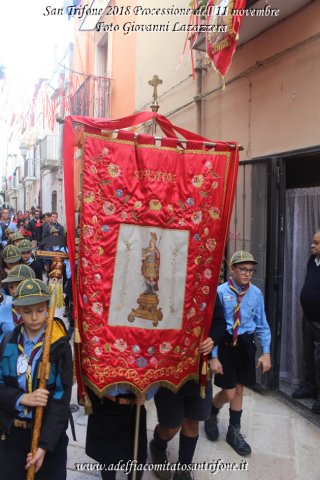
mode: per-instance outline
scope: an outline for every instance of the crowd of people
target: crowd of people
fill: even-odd
[[[146,396],[138,397],[123,385],[115,385],[100,399],[93,390],[88,390],[92,411],[88,421],[86,445],[86,454],[106,467],[100,472],[103,480],[116,480],[116,470],[108,467],[133,458],[136,414],[139,407],[139,441],[137,455],[138,465],[147,461],[147,422],[144,402],[154,397],[158,419],[149,447],[153,464],[158,466],[154,472],[161,480],[169,480],[172,475],[167,455],[168,442],[179,432],[179,450],[177,464],[183,467],[174,470],[173,480],[192,480],[191,468],[198,438],[200,421],[204,421],[206,435],[209,440],[216,441],[219,436],[218,419],[219,411],[225,404],[229,404],[229,423],[226,442],[241,456],[251,455],[251,449],[241,432],[241,422],[244,386],[255,385],[257,367],[265,374],[271,367],[270,349],[271,333],[266,317],[262,292],[251,282],[257,262],[249,251],[236,251],[230,259],[230,278],[218,287],[211,327],[207,338],[200,343],[199,355],[207,355],[212,376],[207,380],[205,399],[200,394],[199,382],[188,381],[175,393],[164,387],[152,387]],[[9,218],[9,211],[3,208],[1,217],[2,247],[0,326],[0,429],[0,467],[3,480],[24,478],[25,469],[35,465],[36,479],[66,480],[67,439],[66,433],[72,383],[72,359],[68,333],[62,321],[55,318],[51,349],[50,371],[46,388],[38,388],[37,373],[43,347],[43,340],[48,309],[49,293],[47,286],[42,280],[47,265],[34,258],[33,251],[38,248],[65,250],[65,231],[55,212],[42,215],[38,209],[19,219]],[[34,455],[29,452],[34,408],[41,405],[45,412],[38,449]],[[311,381],[294,393],[295,398],[316,397],[318,375],[314,374]],[[313,244],[309,270],[318,273],[320,236],[317,231]],[[212,377],[220,390],[212,399]],[[259,341],[262,353],[256,362],[256,337]],[[302,304],[304,311],[308,314],[304,294]],[[144,473],[140,469],[135,478],[140,479]],[[314,405],[313,412],[318,413]]]
[[[255,382],[255,350],[253,336],[255,330],[264,352],[258,361],[258,366],[264,372],[270,368],[270,331],[264,312],[262,292],[250,283],[256,262],[249,252],[236,252],[230,261],[231,277],[227,283],[219,287],[209,335],[199,345],[199,354],[212,356],[210,363],[216,384],[223,389],[212,401],[212,378],[207,380],[205,399],[200,396],[200,385],[194,381],[188,381],[176,394],[163,387],[153,387],[146,397],[137,397],[127,388],[115,385],[102,399],[89,389],[92,411],[88,421],[86,447],[86,454],[108,468],[100,472],[103,480],[116,480],[116,470],[107,467],[121,461],[129,461],[133,455],[136,408],[140,408],[139,446],[137,456],[139,463],[146,463],[147,456],[146,411],[143,404],[148,399],[154,398],[159,421],[150,444],[152,462],[161,466],[154,471],[160,479],[167,480],[172,476],[166,452],[168,443],[179,431],[179,455],[176,464],[187,467],[192,464],[198,437],[199,421],[206,421],[205,430],[210,441],[218,437],[216,418],[219,410],[225,402],[230,404],[230,424],[226,440],[234,450],[242,456],[250,454],[251,449],[240,432],[240,421],[242,406],[243,385],[250,385]],[[33,244],[18,231],[10,232],[13,226],[6,210],[2,216],[6,238],[2,253],[3,265],[2,291],[6,299],[5,304],[0,307],[0,323],[3,340],[0,349],[0,426],[4,440],[0,443],[0,468],[7,458],[19,457],[19,461],[9,468],[7,478],[22,479],[24,474],[23,461],[27,468],[35,464],[38,478],[66,480],[67,433],[67,406],[70,399],[70,358],[64,339],[69,337],[58,319],[54,320],[59,336],[52,342],[62,343],[63,358],[52,372],[53,385],[49,384],[46,389],[37,388],[36,377],[37,366],[41,355],[42,342],[48,305],[48,288],[36,274],[45,272],[45,267],[35,268],[37,260],[32,259],[32,247],[36,248],[52,237],[64,237],[64,230],[55,214],[48,215],[48,222],[36,209],[29,221]],[[63,419],[54,429],[54,439],[46,438],[47,422],[43,424],[38,451],[33,457],[28,451],[32,421],[31,410],[40,405],[48,411],[49,425],[55,417]],[[191,480],[192,476],[189,467],[175,470],[173,480]],[[14,355],[7,366],[6,359],[9,346]],[[238,325],[234,336],[234,323],[239,321],[242,314],[244,319]],[[241,306],[241,315],[234,316],[231,311],[238,311]],[[136,478],[142,478],[143,471],[139,470]],[[11,429],[6,422],[7,416],[11,421]],[[2,420],[1,411],[7,413]],[[52,465],[56,465],[51,475]]]

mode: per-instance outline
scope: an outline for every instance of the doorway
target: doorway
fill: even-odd
[[[293,390],[303,382],[304,372],[302,338],[302,309],[300,303],[300,294],[305,278],[307,262],[310,256],[310,245],[315,231],[320,228],[320,152],[314,152],[285,158],[285,219],[283,265],[283,297],[281,313],[281,337],[279,345],[280,352],[279,365],[279,390],[290,396]],[[305,406],[311,407],[313,400],[300,400]]]
[[[227,249],[227,259],[234,251],[242,249],[250,251],[258,261],[257,271],[252,282],[261,289],[264,295],[266,312],[272,335],[271,351],[272,361],[272,370],[266,374],[257,376],[258,383],[267,388],[275,388],[289,396],[302,379],[303,370],[300,293],[304,280],[307,262],[310,255],[310,244],[315,230],[320,229],[320,146],[312,149],[285,153],[240,163],[235,203],[231,219],[229,238]]]

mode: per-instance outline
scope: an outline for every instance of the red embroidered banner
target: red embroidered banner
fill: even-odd
[[[246,0],[209,0],[207,6],[208,14],[206,24],[216,28],[212,31],[206,32],[207,55],[211,58],[213,64],[216,70],[223,76],[225,75],[230,66],[236,47],[243,17],[238,11],[245,8],[246,4]]]
[[[79,117],[68,117],[65,127],[64,152],[67,179],[66,192],[68,222],[74,222],[72,176],[73,155],[71,122],[84,123],[82,195],[77,296],[78,309],[77,320],[81,343],[79,348],[78,365],[81,369],[81,380],[101,396],[109,387],[117,383],[128,385],[133,391],[144,392],[153,384],[164,384],[175,391],[187,379],[198,378],[200,361],[198,350],[200,342],[206,338],[211,324],[213,307],[235,190],[238,164],[238,148],[236,143],[215,142],[215,147],[206,146],[199,136],[174,126],[162,115],[145,113],[137,117],[129,117],[131,121],[155,118],[165,132],[175,136],[175,132],[194,138],[183,143],[176,138],[163,137],[159,145],[155,144],[155,137],[120,130],[116,138],[101,134],[101,128],[111,129],[118,125],[128,126],[128,120],[105,122]],[[71,264],[74,259],[70,240]]]

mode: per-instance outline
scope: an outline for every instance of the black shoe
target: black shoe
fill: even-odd
[[[320,400],[316,400],[313,404],[311,410],[312,412],[316,414],[320,414]]]
[[[149,445],[151,454],[152,462],[155,465],[165,465],[163,466],[169,465],[168,459],[167,457],[166,450],[162,451],[156,448],[154,444],[154,440],[152,440]],[[166,469],[161,470],[156,468],[154,471],[155,475],[162,480],[169,480],[171,477],[171,471],[170,469],[166,470]]]
[[[190,472],[188,471],[182,471],[178,470],[174,473],[173,480],[193,480],[193,478]]]
[[[213,414],[212,414],[210,418],[204,422],[204,429],[207,436],[209,440],[214,441],[218,440],[219,434],[218,424],[218,420],[217,415]]]
[[[313,388],[303,384],[297,389],[293,392],[291,396],[295,399],[300,399],[317,398],[317,389],[315,388]]]
[[[230,424],[228,430],[226,438],[227,443],[236,451],[239,455],[244,456],[251,454],[251,448],[247,442],[245,441],[243,436],[240,432],[240,427],[236,427]]]

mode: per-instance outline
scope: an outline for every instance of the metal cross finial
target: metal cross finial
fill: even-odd
[[[153,112],[157,112],[159,108],[159,105],[157,101],[158,97],[158,94],[157,89],[158,85],[162,84],[164,82],[156,75],[154,75],[152,79],[153,80],[148,81],[148,84],[153,87],[153,98],[154,100],[152,104],[151,103],[151,108]]]

